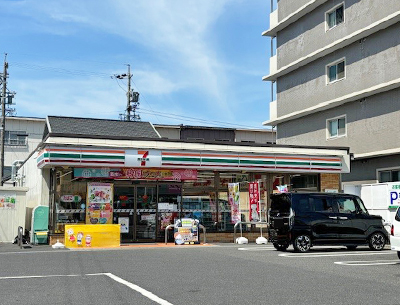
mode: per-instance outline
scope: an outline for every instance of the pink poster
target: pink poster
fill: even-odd
[[[259,211],[260,205],[259,187],[259,183],[257,182],[250,182],[249,185],[249,195],[250,215],[249,214],[250,221],[260,221]]]
[[[235,224],[239,221],[241,220],[241,216],[239,208],[239,201],[240,197],[239,188],[239,183],[228,183],[228,198],[229,204],[231,208],[231,222]]]

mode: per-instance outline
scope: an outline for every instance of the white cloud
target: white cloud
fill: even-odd
[[[211,42],[213,25],[223,13],[227,4],[234,0],[176,0],[172,1],[162,0],[110,0],[106,1],[84,0],[53,1],[47,0],[38,1],[28,0],[26,5],[32,5],[31,18],[37,18],[42,24],[47,19],[50,26],[47,30],[52,30],[57,34],[69,34],[74,26],[86,26],[115,35],[122,37],[127,40],[145,47],[164,65],[162,74],[155,63],[146,64],[152,69],[154,83],[149,80],[150,74],[142,75],[144,84],[141,89],[153,94],[164,94],[172,91],[191,87],[206,95],[204,103],[224,110],[225,114],[229,116],[227,92],[230,92],[227,71],[224,64],[218,54],[218,47]],[[143,72],[135,71],[138,76]]]

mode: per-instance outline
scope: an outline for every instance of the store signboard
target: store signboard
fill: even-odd
[[[139,168],[148,167],[161,167],[162,163],[161,151],[151,150],[126,150],[125,153],[125,166],[128,167],[141,167]]]
[[[92,183],[87,183],[87,193],[86,224],[112,224],[113,220],[113,184],[109,183]]]
[[[176,246],[177,245],[181,245],[198,244],[200,243],[199,236],[199,224],[198,220],[190,218],[184,218],[176,220],[175,225],[175,230],[174,237]]]
[[[260,221],[259,213],[260,209],[260,205],[259,186],[259,182],[250,182],[249,185],[249,194],[250,214],[250,221]]]
[[[231,210],[231,222],[234,224],[241,220],[241,216],[239,208],[240,191],[239,190],[239,183],[228,183],[228,199]]]
[[[191,169],[186,170],[184,169],[153,169],[131,168],[74,168],[74,178],[96,178],[119,179],[151,180],[165,180],[174,181],[193,180],[197,180],[197,170]]]
[[[393,183],[388,185],[390,186],[388,187],[389,191],[389,208],[398,208],[396,207],[400,206],[400,184],[398,183]]]
[[[0,192],[0,209],[14,209],[16,208],[15,203],[16,205],[16,194],[1,194]]]

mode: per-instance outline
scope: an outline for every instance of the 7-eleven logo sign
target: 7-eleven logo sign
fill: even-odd
[[[141,166],[146,166],[146,162],[150,160],[148,157],[149,153],[149,151],[138,151],[138,155],[142,155],[136,160],[139,161]]]
[[[162,162],[161,151],[159,150],[125,150],[125,162],[124,167],[139,167],[154,168],[158,168],[162,167]]]

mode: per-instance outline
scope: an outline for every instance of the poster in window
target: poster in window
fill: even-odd
[[[113,220],[113,183],[87,183],[87,195],[86,224],[112,224]]]
[[[121,233],[129,233],[129,217],[119,217],[118,220],[118,222],[121,226]]]
[[[15,209],[16,199],[16,194],[1,194],[0,192],[0,209]]]

